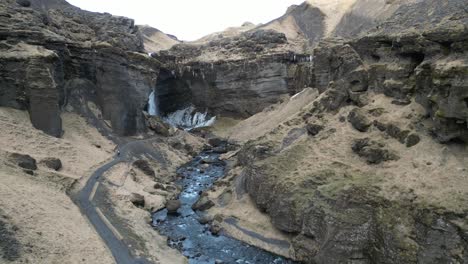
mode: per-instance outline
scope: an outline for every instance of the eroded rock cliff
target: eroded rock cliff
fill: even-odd
[[[233,169],[232,185],[212,195],[213,200],[221,199],[217,194],[226,192],[239,193],[247,192],[259,209],[269,215],[274,226],[293,237],[290,241],[290,255],[295,259],[309,263],[466,263],[468,259],[468,209],[466,205],[467,189],[466,181],[468,158],[467,93],[467,24],[466,1],[441,2],[428,0],[402,5],[382,24],[362,37],[353,40],[327,39],[320,42],[314,51],[312,82],[317,89],[315,97],[310,91],[299,94],[290,100],[269,108],[235,126],[228,134],[231,140],[246,143],[238,154],[237,165]],[[237,212],[218,210],[224,213],[224,220],[236,215],[245,230],[253,227],[255,221]],[[239,194],[218,207],[237,208]],[[430,23],[422,14],[432,9]]]
[[[113,130],[120,135],[130,135],[144,130],[144,118],[142,114],[149,94],[155,87],[159,64],[153,59],[143,53],[143,42],[138,29],[131,19],[104,14],[91,13],[70,5],[64,1],[32,1],[30,6],[24,6],[15,1],[8,0],[0,2],[0,51],[2,62],[0,84],[2,88],[0,95],[0,105],[29,110],[34,127],[58,138],[62,133],[60,113],[69,102],[80,102],[75,107],[78,112],[83,112],[81,108],[89,101],[97,105],[104,118],[109,120]]]

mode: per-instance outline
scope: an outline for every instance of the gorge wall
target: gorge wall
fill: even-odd
[[[120,135],[131,135],[145,129],[143,113],[148,96],[155,87],[159,66],[158,62],[143,53],[143,42],[138,29],[133,20],[108,14],[100,14],[84,11],[63,1],[15,1],[9,0],[0,2],[0,56],[2,60],[2,66],[0,70],[0,105],[29,111],[31,120],[35,127],[58,138],[62,133],[60,113],[68,103],[73,104],[78,112],[83,112],[83,107],[87,108],[87,102],[93,102],[102,112],[103,118],[109,120],[113,130]]]
[[[282,96],[294,94],[302,88],[310,85],[310,80],[297,78],[299,72],[310,70],[310,55],[293,53],[288,48],[288,42],[284,34],[269,30],[258,30],[250,32],[243,33],[236,37],[222,38],[210,41],[204,44],[179,44],[168,50],[152,55],[165,65],[161,71],[157,86],[157,91],[162,112],[166,113],[174,111],[188,104],[192,104],[202,109],[208,109],[211,113],[240,118],[248,117],[277,102]]]
[[[314,50],[312,86],[318,89],[317,97],[264,134],[246,137],[245,131],[268,126],[268,120],[259,120],[254,116],[234,127],[230,139],[246,143],[236,160],[242,169],[231,187],[234,194],[244,187],[258,207],[270,216],[275,227],[293,236],[290,249],[295,259],[311,263],[468,263],[468,218],[466,177],[467,173],[468,113],[467,97],[468,87],[468,16],[466,12],[466,1],[452,1],[448,2],[427,0],[414,2],[400,7],[382,24],[361,37],[352,40],[328,39],[321,41]],[[261,113],[259,117],[284,113],[296,101],[291,100]],[[425,16],[430,9],[430,17]]]

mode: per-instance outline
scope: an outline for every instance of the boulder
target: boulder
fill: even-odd
[[[192,205],[192,209],[195,210],[200,211],[204,211],[209,209],[215,205],[213,201],[212,201],[206,196],[202,196],[196,203]]]
[[[350,112],[348,116],[348,120],[352,125],[355,129],[361,132],[366,132],[371,125],[372,124],[371,122],[361,110],[357,108],[355,108]]]
[[[420,142],[421,139],[419,135],[415,134],[410,134],[406,139],[406,145],[408,148],[412,147],[416,145]]]
[[[10,155],[10,159],[20,167],[31,171],[37,170],[37,167],[36,160],[30,156],[17,153],[14,153]]]
[[[316,136],[318,133],[324,129],[324,126],[316,124],[307,124],[306,127],[308,134],[312,136]]]
[[[170,125],[166,124],[160,117],[154,116],[148,116],[147,119],[148,127],[156,133],[163,136],[167,137],[171,135],[171,129]]]
[[[177,211],[181,206],[181,202],[178,200],[169,200],[166,202],[166,206],[165,206],[168,211],[168,213],[173,214],[177,213]]]
[[[372,164],[378,164],[385,161],[394,160],[400,159],[397,155],[385,148],[385,144],[378,142],[372,140],[368,138],[360,139],[355,140],[352,146],[352,150],[360,156],[366,159],[367,163]]]
[[[60,159],[56,158],[48,158],[44,159],[40,162],[49,168],[55,170],[55,171],[59,171],[62,167],[62,163]]]

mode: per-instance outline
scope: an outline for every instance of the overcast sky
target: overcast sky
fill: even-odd
[[[147,24],[161,30],[166,33],[172,34],[183,40],[194,40],[211,33],[221,31],[230,26],[240,26],[243,22],[264,23],[268,22],[284,14],[286,10],[290,5],[302,3],[305,0],[66,0],[70,3],[83,9],[98,12],[107,12],[115,15],[126,16],[135,19],[137,24]]]

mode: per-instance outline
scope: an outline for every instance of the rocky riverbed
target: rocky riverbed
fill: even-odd
[[[210,188],[216,181],[224,176],[225,163],[219,160],[219,155],[210,151],[206,151],[197,156],[190,162],[179,169],[177,174],[181,177],[178,183],[183,189],[179,196],[180,206],[178,210],[172,206],[167,206],[167,209],[156,212],[153,216],[153,227],[163,235],[168,237],[168,243],[171,247],[176,248],[189,258],[189,263],[286,263],[295,263],[224,235],[222,231],[217,223],[218,219],[210,219],[201,212],[195,209],[204,210],[213,205],[211,201],[204,199],[202,192]]]

